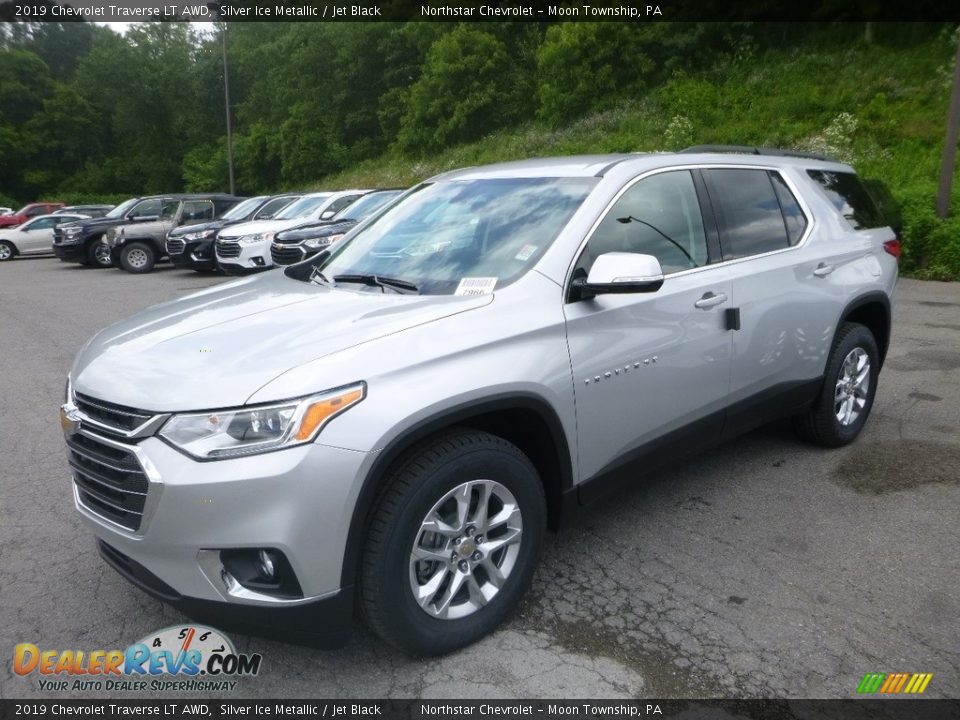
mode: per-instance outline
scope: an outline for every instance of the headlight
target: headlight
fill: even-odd
[[[215,234],[216,231],[211,229],[211,230],[200,231],[200,232],[187,233],[183,235],[183,240],[198,240],[210,237]]]
[[[326,423],[363,399],[366,392],[365,382],[347,387],[277,404],[192,414],[175,415],[162,428],[159,436],[184,453],[201,460],[215,460],[266,452],[312,442]]]
[[[64,234],[67,236],[72,236],[80,234],[81,228],[77,226],[73,226],[71,227],[66,227],[64,230]]]
[[[258,234],[240,237],[239,242],[244,245],[248,245],[263,242],[268,242],[272,241],[275,234],[274,232],[267,232]]]
[[[341,233],[318,238],[309,238],[304,242],[304,246],[311,249],[317,249],[326,247],[340,240],[345,235]]]

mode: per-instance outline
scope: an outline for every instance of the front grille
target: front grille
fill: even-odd
[[[75,403],[78,409],[86,416],[95,421],[121,432],[129,432],[139,427],[154,416],[145,412],[95,399],[80,393],[75,393]]]
[[[146,473],[133,453],[106,443],[86,434],[75,434],[67,437],[68,458],[80,500],[89,510],[134,532],[141,526],[149,483]]]
[[[216,245],[216,249],[217,253],[220,257],[231,258],[239,257],[240,253],[240,246],[238,242],[225,242],[221,240],[217,240]]]
[[[166,250],[169,255],[179,255],[183,253],[185,249],[185,241],[181,239],[168,239],[166,243]]]
[[[291,265],[304,259],[305,255],[301,247],[297,246],[288,246],[273,244],[271,247],[271,257],[274,264],[279,265]]]

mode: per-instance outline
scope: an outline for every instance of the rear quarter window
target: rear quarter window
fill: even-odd
[[[815,170],[807,170],[808,174],[820,188],[838,211],[849,223],[854,230],[860,230],[887,226],[888,222],[875,201],[857,175],[850,172]]]

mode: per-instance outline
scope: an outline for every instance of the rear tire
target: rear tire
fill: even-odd
[[[413,448],[393,466],[373,514],[366,539],[360,575],[360,606],[367,623],[383,640],[413,656],[440,655],[471,644],[492,631],[511,613],[530,585],[542,548],[546,522],[546,504],[542,484],[530,460],[515,446],[501,438],[484,432],[461,428],[429,440]]]
[[[803,414],[794,418],[794,425],[799,435],[810,442],[826,447],[834,448],[849,444],[859,435],[871,411],[876,391],[879,371],[879,353],[874,336],[865,326],[854,323],[843,323],[837,331],[826,367],[823,387],[812,408]]]
[[[7,241],[0,241],[0,262],[4,262],[12,260],[17,254],[16,247],[11,243]]]
[[[149,244],[140,242],[132,242],[123,246],[120,253],[120,264],[121,268],[128,272],[138,274],[150,272],[153,268],[156,262],[156,255],[153,249]]]

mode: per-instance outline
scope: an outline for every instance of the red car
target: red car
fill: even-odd
[[[34,217],[45,214],[51,214],[56,210],[64,207],[64,203],[60,202],[41,202],[28,204],[15,213],[8,215],[0,215],[0,228],[16,226]]]

